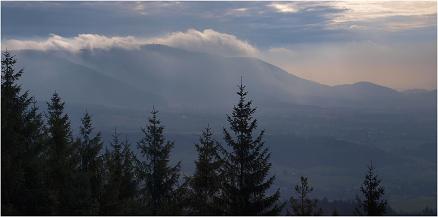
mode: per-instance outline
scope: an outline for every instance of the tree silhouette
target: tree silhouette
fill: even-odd
[[[296,198],[292,196],[290,199],[290,206],[292,210],[287,212],[288,215],[306,216],[315,215],[321,215],[322,211],[322,210],[317,208],[317,199],[313,200],[309,198],[309,194],[313,191],[313,189],[308,182],[308,178],[306,177],[301,176],[300,179],[300,184],[297,184],[294,189],[297,196]]]
[[[139,204],[137,200],[138,198],[138,185],[139,180],[137,174],[137,164],[138,160],[135,155],[131,148],[131,144],[129,143],[127,137],[122,143],[122,157],[123,163],[121,181],[121,186],[120,197],[124,199],[124,204],[123,209],[126,210],[124,214],[138,214]]]
[[[52,208],[52,214],[58,215],[77,214],[75,213],[82,214],[81,204],[82,200],[79,200],[78,194],[82,192],[79,190],[82,186],[79,185],[76,178],[78,166],[74,153],[76,147],[73,146],[71,129],[68,115],[64,113],[64,103],[56,92],[54,93],[50,102],[47,103],[48,107],[47,125],[48,129],[48,144],[47,159],[48,181],[50,201]]]
[[[146,210],[150,212],[151,215],[170,215],[179,214],[181,210],[177,201],[179,190],[180,163],[179,162],[174,166],[169,165],[170,152],[174,145],[174,143],[166,140],[164,137],[163,128],[157,116],[158,112],[154,108],[148,121],[148,125],[142,129],[143,134],[143,138],[138,142],[138,146],[142,154],[145,159],[139,165],[141,178],[144,183],[143,187],[140,190],[141,197]]]
[[[83,203],[82,207],[83,214],[94,215],[98,214],[99,208],[99,202],[103,185],[103,160],[101,155],[101,151],[103,144],[101,140],[100,132],[93,136],[93,129],[91,117],[87,111],[81,121],[82,125],[80,127],[80,136],[76,142],[77,159],[79,162],[78,181],[82,184],[81,192],[82,194],[80,199]]]
[[[363,183],[360,190],[363,196],[358,198],[358,206],[355,210],[355,214],[360,215],[376,216],[385,214],[387,210],[387,200],[383,199],[384,193],[384,189],[381,185],[381,180],[377,176],[374,171],[375,169],[371,163],[368,167],[368,170]]]
[[[223,176],[224,176],[223,189],[223,194],[220,203],[226,215],[277,215],[281,210],[282,206],[277,204],[280,194],[278,190],[273,194],[267,197],[266,191],[272,186],[275,176],[267,177],[272,164],[269,162],[270,154],[268,150],[264,145],[263,137],[264,133],[263,129],[254,139],[253,134],[257,127],[257,120],[252,117],[256,109],[252,107],[252,101],[246,100],[247,92],[242,82],[241,82],[238,93],[239,99],[238,105],[234,106],[231,116],[226,116],[230,126],[230,130],[224,129],[224,139],[230,150],[225,153]]]
[[[126,138],[124,142],[120,141],[118,132],[115,130],[112,136],[112,141],[110,144],[110,150],[107,149],[104,156],[104,163],[105,167],[104,176],[104,187],[103,189],[99,214],[102,215],[130,215],[137,214],[137,197],[138,185],[137,178],[135,174],[136,159],[130,148],[130,145]]]
[[[221,148],[218,142],[213,139],[213,133],[210,127],[206,127],[199,139],[199,143],[195,145],[198,154],[198,158],[195,162],[196,167],[195,172],[190,181],[191,196],[190,205],[190,215],[220,215],[221,213],[217,205],[217,199],[220,195],[221,181],[221,172],[222,160],[220,156]]]
[[[38,113],[38,109],[35,105],[35,100],[30,95],[28,91],[23,92],[18,82],[23,73],[22,69],[17,71],[15,68],[16,60],[8,51],[2,52],[1,69],[1,131],[3,136],[1,138],[1,149],[2,153],[1,162],[2,173],[1,180],[1,206],[2,214],[7,215],[40,215],[47,214],[49,209],[47,192],[44,175],[44,164],[43,154],[45,151],[45,133],[41,114]]]

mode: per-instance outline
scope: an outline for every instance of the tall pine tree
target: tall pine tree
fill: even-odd
[[[16,60],[8,51],[2,52],[1,69],[1,131],[3,136],[1,138],[1,159],[2,175],[1,182],[2,188],[1,201],[2,213],[6,215],[41,215],[48,214],[49,206],[46,204],[48,199],[43,170],[44,166],[43,164],[44,142],[45,136],[43,122],[33,99],[27,91],[23,92],[18,82],[24,71],[15,69]]]
[[[139,215],[142,213],[138,212],[140,205],[138,202],[138,185],[139,180],[138,176],[137,171],[138,160],[134,153],[131,149],[131,144],[129,143],[127,137],[122,143],[122,161],[123,165],[121,173],[122,174],[121,179],[120,196],[124,201],[122,209],[125,210],[125,213],[131,215]]]
[[[384,194],[384,188],[381,184],[381,181],[375,173],[372,163],[368,166],[368,170],[360,190],[363,196],[358,198],[358,206],[355,210],[355,214],[359,215],[376,216],[385,214],[387,210],[387,201],[383,198]]]
[[[238,105],[234,106],[232,114],[226,118],[230,125],[230,130],[224,128],[224,139],[230,149],[226,154],[224,161],[224,170],[223,195],[221,199],[220,204],[227,215],[276,215],[281,211],[282,205],[277,204],[280,196],[279,189],[273,194],[268,196],[266,192],[271,186],[275,178],[274,176],[268,177],[271,166],[270,160],[270,154],[268,150],[264,145],[263,137],[264,133],[263,129],[255,138],[253,135],[257,127],[257,120],[252,117],[256,109],[252,105],[252,101],[247,100],[247,92],[241,80],[238,93],[239,99]]]
[[[54,93],[50,102],[47,103],[48,107],[47,124],[48,137],[47,164],[47,169],[49,193],[52,210],[51,214],[58,215],[67,215],[82,214],[81,205],[82,200],[78,200],[77,194],[80,192],[76,191],[82,186],[78,185],[76,177],[78,166],[75,156],[75,146],[73,145],[71,128],[68,115],[64,113],[64,103],[56,92]]]
[[[311,199],[310,200],[309,195],[313,190],[313,189],[308,182],[308,178],[306,177],[300,177],[300,184],[296,185],[294,189],[296,194],[297,194],[296,198],[292,196],[290,199],[290,203],[291,211],[288,210],[287,213],[289,215],[304,216],[308,216],[312,215],[314,216],[323,214],[322,213],[322,209],[318,209],[317,206],[317,200],[315,199]]]
[[[107,148],[104,159],[105,164],[104,179],[104,187],[100,203],[100,208],[99,215],[129,215],[140,214],[136,212],[136,204],[138,185],[135,173],[136,160],[135,156],[131,150],[127,139],[123,142],[120,141],[118,132],[115,129],[109,151]]]
[[[142,129],[143,134],[143,138],[138,142],[138,146],[144,158],[144,160],[140,163],[140,167],[143,183],[143,187],[141,188],[142,200],[146,211],[150,212],[149,215],[171,215],[180,214],[181,210],[177,200],[179,197],[179,190],[180,162],[173,166],[170,165],[169,161],[171,149],[173,148],[174,143],[166,140],[163,133],[164,129],[157,116],[158,112],[154,108],[149,119],[147,127]]]
[[[94,215],[98,214],[100,195],[102,191],[103,167],[103,161],[101,151],[103,145],[101,140],[100,131],[93,136],[93,129],[91,117],[87,111],[81,121],[82,125],[80,127],[80,136],[76,142],[77,148],[76,148],[79,167],[78,176],[78,180],[82,186],[80,190],[82,194],[79,200],[83,201],[81,210],[83,210],[83,214]]]
[[[221,174],[222,160],[220,155],[222,151],[222,148],[218,142],[213,139],[213,133],[210,127],[207,127],[202,133],[199,139],[199,143],[195,145],[198,154],[198,158],[195,162],[196,167],[194,175],[190,180],[191,199],[190,202],[190,215],[218,215],[222,214],[217,205],[217,199],[220,195],[221,183]]]

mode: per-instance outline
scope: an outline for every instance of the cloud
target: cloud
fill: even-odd
[[[344,22],[360,20],[373,19],[394,16],[416,16],[431,15],[436,14],[436,2],[432,1],[426,1],[422,2],[416,1],[408,1],[390,2],[386,1],[375,2],[369,1],[365,2],[361,1],[349,1],[347,2],[334,2],[330,3],[331,6],[337,8],[341,9],[345,9],[344,13],[336,18],[335,22]]]
[[[436,5],[436,1],[337,1],[335,2],[328,2],[322,3],[331,8],[338,9],[338,12],[327,15],[330,27],[343,27],[360,26],[364,29],[363,27],[376,28],[383,30],[394,31],[419,28],[436,25],[436,13],[437,9]]]
[[[242,7],[240,8],[235,8],[229,9],[224,13],[225,15],[238,16],[247,15],[250,9],[248,8]]]
[[[165,13],[170,10],[176,10],[181,9],[182,4],[179,3],[181,2],[170,2],[172,1],[164,2],[166,1],[160,2],[144,2],[140,1],[138,2],[117,2],[118,5],[122,7],[126,7],[133,12],[142,15],[147,15]]]
[[[142,38],[130,36],[120,37],[117,36],[111,37],[95,34],[80,34],[74,37],[64,37],[53,34],[45,40],[20,40],[12,39],[2,43],[3,48],[14,50],[22,50],[26,49],[47,51],[48,50],[65,50],[71,52],[77,52],[83,49],[108,49],[114,47],[128,49],[139,49],[141,46],[149,44],[161,44],[188,50],[228,56],[257,56],[259,52],[256,48],[247,42],[239,39],[234,35],[218,32],[211,29],[207,29],[200,31],[194,29],[190,29],[185,32],[174,32],[160,37],[148,38]]]
[[[291,14],[299,12],[309,12],[320,11],[326,20],[326,29],[346,29],[363,30],[374,29],[388,31],[398,31],[436,26],[436,18],[437,10],[436,1],[358,1],[338,1],[316,2],[278,2],[265,5],[269,8],[274,9],[276,13]],[[325,12],[324,9],[332,9]]]
[[[256,48],[247,42],[239,39],[236,36],[229,34],[217,32],[211,29],[207,29],[202,32],[194,29],[190,29],[185,32],[178,32],[172,33],[162,37],[151,39],[150,42],[159,44],[163,44],[175,47],[202,52],[218,54],[226,56],[257,56],[259,52]]]
[[[113,47],[118,47],[130,49],[137,48],[142,44],[137,38],[131,36],[123,37],[108,37],[96,34],[80,34],[77,36],[70,38],[64,37],[54,34],[53,34],[45,40],[18,40],[14,39],[8,40],[2,45],[2,47],[13,50],[23,50],[27,49],[34,50],[40,50],[44,51],[51,50],[64,50],[72,52],[77,52],[83,49],[107,49]]]
[[[299,8],[295,5],[297,4],[291,3],[273,3],[266,6],[273,8],[276,11],[280,13],[295,13],[299,11]]]

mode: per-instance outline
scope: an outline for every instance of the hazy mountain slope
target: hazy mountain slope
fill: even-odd
[[[350,85],[340,85],[332,87],[303,79],[288,73],[275,66],[255,58],[231,57],[225,57],[181,50],[162,45],[147,45],[139,49],[129,50],[117,48],[109,49],[82,50],[78,53],[23,51],[18,52],[19,62],[36,77],[29,76],[22,81],[39,95],[55,90],[66,92],[66,100],[90,102],[99,98],[100,102],[94,103],[144,105],[137,99],[142,98],[150,104],[173,109],[196,109],[207,110],[211,109],[222,110],[231,106],[233,102],[229,96],[233,94],[241,76],[255,100],[260,106],[271,107],[283,107],[294,104],[326,106],[371,107],[396,108],[402,106],[429,106],[430,97],[419,98],[414,94],[405,94],[391,89],[366,82],[362,82]],[[82,94],[86,91],[87,95]]]
[[[304,103],[310,103],[313,96],[319,96],[327,86],[322,85],[296,77],[274,66],[254,58],[230,58],[186,51],[159,45],[148,45],[139,50],[112,49],[111,52],[102,50],[84,51],[78,56],[83,64],[95,69],[100,70],[115,78],[120,79],[129,84],[145,91],[156,93],[166,99],[170,106],[178,106],[182,104],[191,105],[195,103],[199,106],[211,107],[212,102],[219,107],[229,107],[232,102],[226,97],[233,93],[242,76],[253,96],[261,103],[266,101],[275,102],[287,102]]]
[[[332,86],[333,95],[334,94],[341,99],[351,99],[353,95],[365,101],[373,100],[377,102],[383,103],[386,99],[399,100],[404,96],[395,90],[385,87],[368,82],[360,82],[352,84]]]
[[[375,107],[395,109],[406,108],[418,108],[425,109],[423,108],[432,109],[436,107],[436,91],[408,91],[400,92],[390,88],[378,85],[368,82],[358,82],[358,83],[342,85],[337,85],[332,87],[332,96],[335,96],[339,100],[347,102],[351,102],[357,106],[369,106],[371,102]]]
[[[156,101],[160,100],[151,94],[140,90],[92,69],[72,62],[63,56],[33,51],[27,51],[17,53],[19,66],[25,69],[25,74],[21,81],[24,85],[25,89],[29,89],[33,95],[39,99],[48,100],[55,91],[59,93],[64,99],[73,103],[96,104],[111,106],[120,106],[127,107],[150,105],[148,100],[152,98]]]

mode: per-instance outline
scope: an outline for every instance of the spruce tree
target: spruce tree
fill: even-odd
[[[136,214],[139,215],[138,211],[139,205],[137,200],[138,198],[138,184],[137,167],[138,161],[135,155],[131,149],[131,145],[126,137],[122,144],[122,162],[123,164],[121,174],[120,198],[124,201],[122,209],[125,210],[125,214],[130,215]]]
[[[110,150],[107,149],[104,156],[104,163],[105,167],[104,176],[104,187],[100,203],[100,208],[99,215],[130,215],[137,214],[136,209],[137,185],[137,179],[135,175],[135,169],[136,159],[134,154],[130,149],[130,145],[127,140],[127,139],[123,142],[120,141],[118,132],[115,130],[110,146]]]
[[[70,123],[68,115],[64,113],[64,103],[56,92],[54,93],[50,102],[47,103],[48,107],[47,123],[48,139],[47,162],[48,183],[50,200],[53,215],[67,215],[82,214],[81,209],[81,203],[76,194],[80,192],[76,190],[82,187],[77,183],[76,174],[78,167],[75,154]]]
[[[93,215],[97,215],[99,209],[98,204],[102,188],[103,165],[101,151],[103,145],[101,140],[100,131],[93,136],[93,129],[91,117],[87,111],[81,121],[82,125],[80,127],[80,136],[76,142],[79,165],[78,178],[82,185],[81,192],[82,194],[79,200],[83,201],[81,210],[83,210],[82,214]]]
[[[282,205],[277,204],[280,194],[278,189],[274,194],[268,196],[266,192],[274,182],[275,176],[268,177],[271,166],[270,160],[270,154],[268,150],[264,145],[263,137],[264,133],[263,129],[255,138],[253,135],[257,127],[257,120],[252,117],[256,109],[252,105],[252,101],[247,101],[247,92],[242,82],[237,93],[239,97],[239,102],[234,108],[231,116],[227,115],[227,119],[230,125],[230,130],[224,128],[224,139],[229,148],[226,152],[224,162],[223,177],[224,175],[223,192],[220,203],[225,214],[230,215],[276,215],[281,211]]]
[[[122,164],[121,143],[119,139],[119,135],[116,130],[112,136],[112,140],[110,144],[110,149],[106,149],[104,157],[105,178],[104,185],[104,189],[101,200],[100,204],[100,208],[99,215],[121,215],[119,206],[120,202],[119,198],[122,168]]]
[[[381,181],[375,173],[374,171],[375,169],[371,163],[368,167],[368,170],[360,190],[363,196],[358,198],[358,205],[355,210],[355,214],[358,215],[376,216],[385,214],[387,210],[387,201],[383,198],[384,194],[384,188],[381,184]]]
[[[16,60],[8,51],[2,52],[1,69],[1,131],[3,136],[1,138],[1,147],[2,155],[1,160],[2,174],[1,183],[2,187],[1,200],[2,214],[9,215],[41,215],[48,214],[47,195],[43,170],[44,166],[43,164],[44,142],[45,136],[43,123],[41,115],[36,107],[34,98],[30,96],[28,91],[23,92],[21,86],[17,83],[23,73],[22,69],[17,71],[15,68]]]
[[[322,211],[322,210],[317,208],[317,201],[315,198],[314,200],[309,198],[309,194],[313,191],[313,189],[308,182],[308,178],[306,177],[301,176],[300,179],[300,184],[296,185],[294,189],[296,194],[297,194],[296,198],[292,196],[291,195],[290,202],[291,211],[287,210],[287,214],[289,215],[304,216],[317,215],[321,215]]]
[[[220,155],[222,148],[218,142],[213,139],[213,133],[210,127],[207,127],[202,133],[199,139],[199,143],[195,145],[198,154],[198,158],[195,162],[196,167],[194,175],[190,180],[191,199],[190,202],[190,215],[220,215],[221,213],[216,204],[217,203],[217,199],[220,195],[221,183],[221,174],[222,160]]]
[[[178,162],[174,167],[169,164],[171,148],[172,150],[174,143],[166,140],[163,133],[164,129],[157,116],[158,112],[154,108],[145,128],[142,129],[143,134],[143,138],[138,142],[138,146],[144,159],[140,163],[141,176],[143,182],[143,186],[141,189],[142,202],[146,211],[151,215],[171,215],[180,214],[181,210],[176,200],[179,196],[180,190],[178,185],[180,173],[180,163]]]

